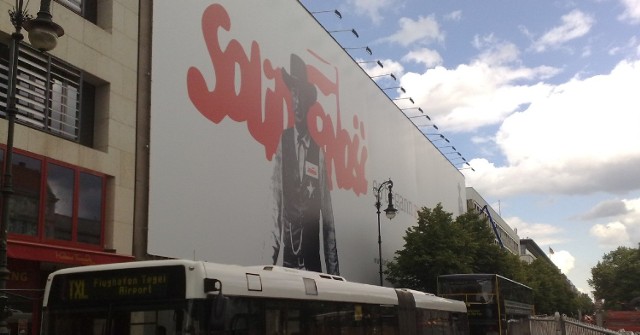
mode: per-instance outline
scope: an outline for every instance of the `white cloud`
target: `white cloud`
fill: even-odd
[[[498,40],[493,33],[485,36],[475,35],[472,44],[476,49],[481,50],[481,52],[477,58],[478,62],[485,63],[492,65],[500,65],[514,63],[520,63],[520,51],[516,45],[510,42]]]
[[[621,193],[640,188],[640,175],[636,172],[640,162],[640,132],[636,129],[640,123],[640,96],[636,93],[640,83],[640,62],[621,61],[611,73],[583,79],[574,79],[562,85],[556,86],[545,95],[535,96],[526,110],[511,115],[505,120],[496,136],[496,143],[502,151],[507,161],[505,166],[496,166],[483,159],[472,160],[471,164],[475,169],[476,173],[466,173],[468,184],[490,194],[499,196],[527,192],[540,193],[549,192],[569,194],[600,192]],[[499,189],[490,185],[503,185]]]
[[[612,199],[610,200],[602,201],[591,208],[588,212],[581,216],[581,219],[587,220],[600,218],[607,217],[611,217],[625,214],[629,212],[623,200],[618,199]]]
[[[443,60],[441,56],[437,51],[425,48],[420,49],[412,51],[403,57],[402,61],[411,61],[424,64],[428,68],[430,68],[442,64]]]
[[[504,220],[510,227],[517,230],[518,237],[532,239],[539,245],[552,245],[566,242],[566,240],[559,236],[563,233],[563,229],[554,225],[542,223],[529,223],[524,221],[518,217],[505,217]]]
[[[640,0],[619,0],[624,7],[624,11],[619,17],[620,20],[627,21],[633,23],[640,23]]]
[[[561,244],[568,241],[562,237],[564,230],[556,225],[541,223],[528,223],[517,217],[509,217],[504,219],[510,227],[516,229],[519,237],[531,239],[540,246],[549,246]],[[569,251],[563,250],[555,250],[552,255],[551,253],[547,255],[550,259],[561,271],[565,275],[569,273],[575,266],[575,258]]]
[[[406,47],[414,43],[425,44],[429,44],[435,42],[440,42],[444,41],[444,34],[441,30],[439,25],[433,15],[425,17],[421,16],[416,20],[405,17],[399,19],[400,29],[392,35],[381,39],[377,42],[385,42],[396,43]]]
[[[618,58],[624,58],[624,54],[625,54],[630,53],[632,58],[635,54],[637,56],[636,49],[638,45],[638,39],[636,36],[632,36],[627,42],[626,44],[622,45],[617,45],[613,46],[608,50],[608,54],[612,56],[617,56],[623,54],[623,55]]]
[[[447,69],[441,66],[429,69],[424,74],[408,73],[401,78],[402,86],[408,88],[419,87],[420,91],[416,95],[412,90],[412,96],[416,103],[431,115],[436,123],[450,131],[469,131],[485,126],[499,123],[506,117],[522,106],[528,104],[549,94],[551,87],[545,84],[540,83],[528,86],[515,83],[519,81],[533,81],[546,78],[558,71],[547,67],[530,68],[522,67],[512,67],[488,63],[505,61],[501,56],[491,57],[488,53],[483,55],[484,59],[468,65],[463,64],[454,69]]]
[[[481,50],[482,49],[489,48],[501,42],[500,41],[494,34],[480,35],[476,34],[471,42],[472,46],[477,49]]]
[[[567,275],[575,266],[575,258],[572,254],[565,250],[558,250],[548,256],[555,265],[560,269],[563,274]]]
[[[538,52],[543,52],[550,48],[555,48],[560,46],[567,42],[583,36],[588,33],[595,22],[595,19],[590,15],[578,10],[574,10],[567,15],[562,16],[562,24],[553,28],[544,34],[541,38],[534,42],[532,48]]]
[[[499,43],[492,46],[488,49],[483,52],[478,56],[478,60],[481,62],[493,65],[497,65],[508,64],[519,60],[519,50],[515,44],[509,43]]]
[[[460,10],[456,10],[458,11],[454,11],[444,16],[444,20],[449,21],[453,21],[457,22],[461,20],[462,18],[462,11]]]
[[[379,60],[383,64],[382,68],[375,63],[367,62],[366,63],[362,60],[357,60],[365,71],[370,77],[378,77],[374,79],[378,81],[387,80],[392,80],[389,74],[394,74],[398,79],[402,76],[404,72],[404,68],[401,63],[389,59]]]
[[[600,247],[608,249],[613,249],[622,246],[635,247],[640,241],[640,198],[635,199],[625,199],[620,202],[624,205],[624,210],[619,209],[615,211],[617,215],[614,220],[605,224],[595,224],[590,230],[590,234],[596,238]],[[610,201],[612,203],[619,201]]]
[[[630,246],[630,241],[627,232],[626,227],[620,222],[612,222],[607,224],[598,224],[594,226],[590,230],[590,234],[595,237],[598,241],[599,246],[603,248],[607,248],[611,249],[620,246]]]
[[[517,217],[509,217],[504,219],[509,226],[517,230],[517,234],[522,238],[526,238],[534,240],[539,246],[559,245],[568,241],[562,237],[564,230],[556,225],[541,223],[528,223]],[[553,254],[549,254],[547,255],[551,260],[561,271],[565,275],[569,273],[575,266],[575,257],[569,252],[565,250],[555,250]]]
[[[381,12],[388,8],[395,6],[396,0],[350,0],[349,2],[355,9],[358,14],[367,16],[376,24],[381,22],[382,18]]]
[[[434,122],[448,131],[472,131],[481,127],[498,124],[509,115],[534,101],[547,96],[553,87],[539,81],[555,75],[560,71],[554,68],[543,66],[532,68],[522,66],[519,58],[520,52],[514,44],[497,39],[494,35],[475,36],[473,43],[480,51],[479,57],[469,64],[462,64],[452,70],[439,65],[422,73],[408,73],[401,78],[402,86],[409,89],[415,87],[421,88],[418,92],[411,90],[411,95],[417,106],[420,106],[434,118]],[[526,85],[527,81],[535,84]]]
[[[629,236],[632,245],[630,246],[636,247],[640,241],[640,198],[636,199],[624,200],[625,205],[629,212],[624,215],[620,218],[620,222],[625,226]]]

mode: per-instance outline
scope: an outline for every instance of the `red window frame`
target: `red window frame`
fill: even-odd
[[[58,245],[91,250],[104,250],[106,197],[107,180],[108,176],[102,173],[63,162],[44,156],[39,155],[18,149],[14,149],[14,154],[22,155],[39,161],[41,174],[39,183],[40,187],[37,222],[37,233],[35,236],[8,232],[9,239],[41,243],[52,245]],[[74,176],[73,187],[71,240],[64,240],[47,237],[45,230],[46,218],[48,167],[50,163],[65,168],[72,169]],[[79,203],[80,187],[80,176],[82,172],[100,178],[101,182],[101,190],[100,215],[99,220],[100,224],[98,244],[78,242]],[[0,145],[2,163],[5,161],[6,145]],[[4,163],[0,169],[4,178]]]

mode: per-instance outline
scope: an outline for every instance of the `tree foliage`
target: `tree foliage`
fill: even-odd
[[[393,261],[389,262],[385,272],[388,280],[396,286],[410,288],[428,292],[437,292],[437,277],[444,274],[485,273],[494,273],[521,282],[534,289],[536,309],[538,313],[552,314],[557,311],[564,314],[575,315],[580,303],[588,307],[587,301],[579,300],[580,296],[574,291],[567,279],[554,265],[543,259],[539,259],[530,264],[523,263],[517,255],[507,252],[495,243],[495,236],[486,219],[475,212],[467,212],[455,218],[438,204],[434,209],[422,208],[418,213],[417,225],[406,229],[404,249],[396,251]]]
[[[595,310],[595,306],[593,301],[589,295],[585,293],[579,293],[577,297],[576,298],[576,302],[578,310],[579,311],[584,315],[590,315],[594,314]]]
[[[539,258],[525,266],[525,277],[522,282],[531,287],[534,291],[534,297],[536,313],[552,315],[556,312],[576,317],[578,309],[578,295],[567,279],[556,266],[541,258]]]
[[[594,289],[594,295],[596,299],[604,299],[604,308],[616,310],[625,309],[632,307],[628,305],[631,300],[640,296],[640,245],[638,249],[625,247],[620,247],[613,251],[604,255],[602,260],[598,262],[596,266],[591,269],[592,278],[587,281]]]
[[[485,219],[480,217],[477,213],[467,212],[453,219],[452,214],[444,211],[439,203],[434,209],[424,208],[418,212],[418,221],[416,226],[408,228],[406,232],[404,249],[398,250],[395,255],[393,261],[389,262],[385,272],[388,280],[396,286],[412,288],[428,292],[437,292],[437,275],[460,273],[497,273],[507,277],[519,277],[521,270],[517,256],[503,252],[495,242],[495,238]]]

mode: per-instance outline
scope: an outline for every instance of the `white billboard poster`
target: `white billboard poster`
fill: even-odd
[[[456,216],[466,209],[463,177],[420,132],[354,61],[296,0],[191,1],[155,0],[153,6],[153,46],[150,156],[148,253],[156,255],[246,265],[272,264],[342,275],[353,281],[378,283],[378,228],[374,188],[391,178],[398,215],[390,222],[382,212],[381,229],[383,260],[391,260],[395,251],[403,247],[405,229],[416,224],[416,211],[423,206],[432,207],[439,203]],[[387,197],[386,187],[381,193],[384,210]]]

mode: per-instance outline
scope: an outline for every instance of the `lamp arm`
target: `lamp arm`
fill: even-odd
[[[380,213],[381,203],[380,198],[380,194],[383,188],[387,187],[389,191],[388,196],[388,207],[385,211],[386,214],[391,208],[393,211],[394,216],[396,211],[397,212],[393,204],[393,193],[392,189],[393,187],[393,183],[391,179],[390,179],[386,181],[385,181],[378,186],[373,188],[374,192],[376,192],[376,201],[375,206],[377,209],[378,214]]]
[[[385,186],[390,184],[392,186],[393,184],[391,180],[389,180],[380,184],[377,188],[375,186],[373,189],[374,193],[375,191],[376,201],[375,206],[379,212],[381,207],[380,194],[382,190]]]

